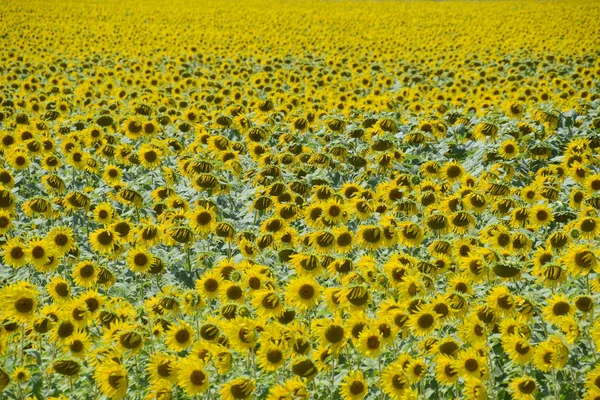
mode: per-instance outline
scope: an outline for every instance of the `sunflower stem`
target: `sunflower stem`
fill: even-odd
[[[589,278],[589,274],[586,274],[586,283],[587,295],[590,296],[591,294],[591,290]]]
[[[190,272],[192,271],[191,260],[191,246],[188,244],[186,244],[187,262],[188,271]]]
[[[378,357],[378,365],[379,379],[380,383],[383,381],[382,378],[382,360],[381,353]],[[380,399],[383,400],[384,400],[384,395],[383,386],[380,384],[381,387],[380,392]]]
[[[25,327],[24,323],[21,327],[20,347],[20,363],[22,367],[24,360],[24,347],[25,331]]]
[[[554,398],[555,400],[559,400],[560,396],[559,397],[560,392],[560,388],[559,383],[557,377],[557,372],[554,368],[552,376],[553,374],[554,392]]]
[[[252,367],[253,377],[256,382],[257,379],[257,370],[256,355],[254,349],[252,349],[250,350],[252,361]]]
[[[332,400],[336,399],[335,398],[335,358],[332,357],[331,374],[331,396]]]
[[[577,384],[577,378],[576,373],[572,365],[569,365],[569,367],[571,374],[573,386],[573,389],[575,393],[575,397],[578,398],[579,396],[579,390]]]

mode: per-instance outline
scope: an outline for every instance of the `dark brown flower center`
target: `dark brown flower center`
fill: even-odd
[[[476,359],[470,358],[471,359],[467,359],[464,363],[465,369],[470,372],[474,372],[478,370],[479,366],[478,362]]]
[[[527,380],[522,382],[518,384],[519,391],[525,394],[530,394],[534,392],[537,388],[535,381],[531,380]]]
[[[145,266],[148,262],[148,258],[145,254],[141,253],[137,254],[136,254],[134,258],[134,263],[138,266]]]
[[[343,327],[336,325],[331,325],[333,326],[328,327],[325,333],[325,337],[327,341],[333,344],[335,344],[339,342],[343,339],[344,335],[344,331]]]
[[[283,354],[280,350],[276,349],[272,349],[274,350],[269,350],[266,354],[266,358],[270,363],[275,364],[279,363],[283,358]]]
[[[232,285],[227,288],[226,293],[227,297],[231,300],[237,300],[241,298],[243,294],[243,293],[242,289],[238,286],[236,285]]]
[[[516,344],[515,349],[519,354],[524,355],[528,354],[530,352],[531,348],[529,345],[525,344],[519,342],[519,343]]]
[[[302,299],[309,300],[313,298],[315,293],[315,290],[313,286],[309,284],[304,284],[299,288],[298,293],[299,295]]]
[[[86,264],[80,269],[79,274],[82,278],[89,278],[93,276],[95,269],[93,265],[91,264]]]
[[[580,268],[589,269],[593,267],[594,265],[595,257],[593,253],[589,251],[586,251],[588,250],[577,253],[575,256],[575,262]]]
[[[350,386],[350,392],[354,395],[358,395],[364,392],[365,388],[365,385],[360,381],[353,381]]]
[[[381,344],[379,338],[376,336],[370,336],[367,340],[367,347],[371,350],[376,350],[380,348]]]
[[[17,299],[14,304],[17,311],[21,313],[28,313],[33,309],[34,305],[34,301],[32,298],[22,297],[18,299]]]
[[[210,293],[215,292],[218,288],[219,285],[217,280],[213,279],[214,278],[210,278],[205,280],[204,285],[205,290]]]
[[[113,236],[111,232],[104,230],[97,237],[99,243],[104,246],[110,245],[113,241]]]
[[[159,363],[156,370],[159,376],[167,378],[170,377],[173,369],[172,370],[171,361],[169,360],[164,360]]]
[[[55,290],[56,293],[61,297],[68,297],[69,295],[69,287],[67,283],[63,282],[59,282],[54,286]]]
[[[46,253],[44,248],[40,246],[35,246],[32,250],[32,256],[37,259],[43,258],[45,256],[45,252]]]
[[[432,327],[434,322],[434,318],[431,314],[427,313],[422,315],[418,318],[418,319],[417,323],[420,328],[424,329],[428,329]]]
[[[191,336],[190,332],[186,329],[180,329],[176,332],[175,337],[176,341],[180,344],[184,344],[188,342]]]

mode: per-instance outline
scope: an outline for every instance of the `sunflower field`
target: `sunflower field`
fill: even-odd
[[[596,1],[420,1],[179,0],[27,1],[7,0],[0,3],[0,307],[0,399],[266,399],[270,400],[547,399],[600,399],[600,4]]]

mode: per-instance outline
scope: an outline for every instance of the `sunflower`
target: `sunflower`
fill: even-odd
[[[488,399],[488,396],[486,388],[484,384],[480,379],[475,378],[471,378],[466,380],[463,392],[464,392],[466,398],[470,400],[484,400]]]
[[[464,167],[459,163],[455,161],[451,161],[443,166],[440,171],[443,178],[444,178],[449,182],[455,182],[461,179],[465,172]]]
[[[334,234],[328,231],[314,231],[309,237],[309,243],[316,253],[321,254],[326,254],[330,252],[333,247],[335,243],[336,238]]]
[[[315,277],[320,275],[323,270],[323,266],[318,257],[312,254],[300,253],[291,256],[289,261],[295,269],[298,275],[305,275]]]
[[[437,313],[429,306],[420,306],[414,313],[410,315],[408,325],[414,335],[419,336],[425,336],[431,334],[435,329],[439,318]]]
[[[2,253],[3,259],[5,264],[13,268],[21,268],[27,264],[27,246],[23,242],[22,238],[18,237],[13,238],[8,240],[2,247]]]
[[[482,345],[486,343],[488,334],[488,329],[484,323],[480,320],[476,314],[471,315],[465,319],[459,328],[459,337],[468,343],[475,345]]]
[[[320,319],[316,319],[312,321],[313,330],[315,331],[321,344],[329,346],[334,351],[339,350],[345,346],[348,334],[340,317],[338,315],[332,319],[326,320]]]
[[[322,221],[326,226],[337,225],[344,223],[349,219],[350,215],[347,209],[346,205],[334,198],[332,198],[321,204],[322,212]]]
[[[583,185],[588,194],[592,194],[597,193],[600,189],[600,173],[590,173],[586,178]]]
[[[160,243],[162,238],[161,226],[155,224],[152,220],[148,219],[143,219],[135,230],[135,245],[146,248],[150,248]]]
[[[14,170],[19,171],[26,170],[32,162],[30,158],[25,151],[20,149],[7,155],[6,156],[6,161]]]
[[[101,228],[91,233],[89,237],[91,247],[95,251],[102,254],[109,254],[113,252],[115,245],[117,241],[117,237],[112,229]]]
[[[143,132],[143,125],[136,117],[132,116],[125,120],[122,125],[123,131],[127,137],[133,140],[140,138]]]
[[[588,240],[592,240],[600,234],[600,218],[587,216],[588,217],[582,217],[572,222],[570,225],[572,228],[577,229],[581,237]]]
[[[427,372],[427,366],[424,360],[419,358],[412,358],[412,357],[405,360],[403,364],[405,368],[403,368],[406,373],[409,380],[414,383],[421,381],[425,376]]]
[[[516,400],[534,400],[535,398],[534,394],[537,392],[538,388],[536,381],[532,377],[528,376],[523,376],[512,379],[509,385],[509,390],[512,394],[512,398]]]
[[[73,356],[77,358],[82,359],[88,354],[92,346],[92,342],[88,334],[84,331],[78,330],[71,335],[64,344],[64,349],[70,353]]]
[[[406,374],[403,370],[402,366],[396,363],[391,363],[383,371],[380,380],[381,389],[394,400],[400,400],[405,398],[404,396],[410,388],[410,383]]]
[[[65,314],[74,325],[79,328],[84,328],[89,325],[92,320],[92,316],[87,307],[87,304],[82,300],[78,298],[75,298],[70,300],[63,305],[63,310]]]
[[[109,360],[101,363],[95,368],[94,377],[97,386],[101,393],[112,399],[120,399],[125,397],[128,387],[128,380],[127,371],[124,365],[111,360]]]
[[[536,230],[549,225],[553,222],[554,218],[551,210],[546,203],[542,204],[537,204],[533,206],[529,209],[529,223],[534,230]]]
[[[332,230],[332,234],[334,235],[334,247],[335,251],[339,254],[345,254],[350,252],[354,249],[355,245],[355,237],[353,232],[346,227],[337,227]]]
[[[400,223],[397,230],[400,244],[406,247],[412,248],[420,245],[424,238],[423,231],[420,226],[415,223],[409,221],[405,221]]]
[[[357,284],[348,286],[342,290],[341,294],[342,308],[349,308],[353,311],[363,310],[369,306],[372,302],[372,297],[371,292],[367,288],[365,284]]]
[[[473,134],[474,138],[480,141],[485,141],[488,139],[492,140],[496,139],[498,132],[498,127],[490,123],[484,122],[480,122],[474,127]]]
[[[130,249],[127,257],[127,263],[131,271],[139,273],[147,272],[150,268],[154,261],[154,256],[147,250],[143,248],[140,247],[136,248]]]
[[[61,319],[57,319],[57,320],[53,326],[49,340],[52,343],[58,342],[61,343],[66,343],[69,339],[77,330],[75,324],[62,316],[61,315]]]
[[[376,326],[370,324],[361,331],[356,342],[357,342],[358,349],[361,353],[370,358],[378,358],[384,346],[383,339],[381,332]]]
[[[163,151],[156,146],[152,144],[147,143],[140,146],[137,154],[139,158],[141,165],[145,168],[150,170],[155,169],[159,167],[161,163],[161,158],[163,155]]]
[[[449,220],[447,216],[438,212],[435,210],[430,210],[424,221],[424,225],[428,230],[437,234],[442,234],[447,233],[450,229],[450,225]]]
[[[169,382],[171,384],[177,383],[178,373],[176,359],[171,355],[160,353],[155,353],[150,355],[146,369],[150,377],[151,382],[155,383],[161,381]]]
[[[216,222],[216,217],[214,208],[199,207],[191,211],[189,211],[186,215],[189,221],[190,226],[194,232],[200,235],[206,235],[212,232],[213,229]]]
[[[50,262],[49,256],[55,256],[55,254],[52,250],[52,244],[45,239],[39,238],[34,238],[29,241],[27,246],[26,255],[29,262],[32,265],[39,271],[45,271],[44,267]]]
[[[368,250],[376,250],[382,246],[384,240],[383,235],[383,230],[379,227],[372,225],[361,225],[358,230],[357,234],[358,240],[362,247]]]
[[[555,347],[550,341],[546,341],[538,344],[534,352],[533,361],[534,366],[540,371],[545,372],[550,372],[554,368],[555,368],[557,356]]]
[[[371,201],[357,196],[353,200],[348,206],[349,212],[351,212],[352,216],[356,216],[359,220],[365,220],[370,217],[373,211],[374,211],[374,207]]]
[[[134,238],[135,231],[133,226],[128,219],[121,219],[112,223],[110,227],[111,231],[114,235],[115,240],[119,244],[128,244],[132,242]]]
[[[180,352],[190,347],[193,343],[193,330],[191,326],[182,320],[178,320],[176,324],[171,325],[166,338],[165,343],[169,349],[175,352]]]
[[[245,302],[244,291],[238,283],[234,282],[226,282],[221,286],[220,295],[222,303],[233,303],[244,304]]]
[[[554,294],[551,298],[547,300],[547,305],[543,307],[542,311],[545,319],[550,323],[559,324],[563,319],[568,318],[574,314],[576,310],[576,306],[572,305],[568,298],[563,294],[558,295]]]
[[[470,213],[466,211],[458,211],[451,214],[449,220],[450,226],[455,233],[459,235],[462,235],[468,232],[470,228],[476,224],[476,218]]]
[[[503,159],[508,160],[516,158],[520,154],[520,149],[517,141],[513,139],[507,139],[500,143],[498,150],[498,152]]]
[[[317,281],[310,277],[299,277],[290,281],[286,288],[285,297],[286,302],[291,306],[304,310],[310,309],[316,306],[321,297],[322,288]]]
[[[102,178],[108,185],[113,186],[121,183],[121,181],[123,174],[121,168],[115,165],[110,164],[105,167]]]
[[[278,292],[269,288],[257,290],[252,293],[252,305],[256,308],[258,315],[264,317],[280,317],[285,311],[284,305]]]
[[[267,341],[268,342],[263,342],[256,353],[258,365],[265,371],[276,371],[283,366],[286,360],[287,352],[284,347],[280,344]]]
[[[598,263],[596,255],[589,247],[582,244],[577,245],[571,245],[566,255],[562,256],[562,261],[571,272],[575,275],[588,275],[591,271],[596,269]]]
[[[67,280],[59,276],[54,276],[56,277],[51,278],[49,282],[46,286],[46,290],[53,300],[55,302],[59,303],[70,299],[71,295],[71,288]]]
[[[75,243],[74,238],[74,234],[71,228],[63,227],[56,227],[48,232],[47,238],[48,242],[52,244],[52,250],[60,257],[67,253],[71,249]]]
[[[111,204],[107,202],[102,202],[94,207],[93,212],[94,220],[97,222],[102,224],[106,226],[111,224],[113,221],[116,213]]]
[[[94,317],[100,310],[105,302],[105,296],[101,295],[95,290],[87,290],[87,291],[79,294],[78,299],[82,301],[86,304],[88,310]]]
[[[12,376],[13,381],[14,381],[19,384],[23,384],[29,382],[30,378],[31,378],[31,374],[28,369],[22,366],[19,366],[14,369]]]
[[[505,286],[495,286],[489,293],[487,299],[488,304],[496,313],[506,315],[510,314],[514,310],[515,302],[514,296],[510,293],[509,289]]]
[[[440,355],[435,358],[435,372],[437,381],[444,385],[449,386],[455,384],[458,380],[460,376],[457,370],[456,365],[456,361],[454,358],[443,355]]]
[[[91,261],[81,261],[73,266],[72,273],[71,274],[75,284],[82,287],[91,287],[95,285],[98,278],[99,268],[96,264]]]
[[[256,388],[255,381],[247,378],[236,378],[227,383],[223,385],[219,392],[220,398],[224,400],[247,399],[251,398]]]
[[[506,336],[502,341],[502,345],[504,350],[512,361],[519,364],[528,364],[532,360],[534,353],[534,349],[527,339],[519,335],[513,335],[511,336]]]
[[[233,347],[242,352],[252,349],[256,346],[257,336],[256,325],[256,321],[243,317],[237,317],[230,320],[223,328]]]
[[[477,378],[481,378],[485,372],[486,360],[480,355],[478,351],[472,348],[460,351],[457,357],[455,366],[456,370],[460,376],[466,379],[472,377]]]
[[[357,370],[358,371],[353,371],[344,377],[340,385],[340,389],[339,390],[340,394],[344,400],[361,400],[367,395],[368,391],[368,385],[361,371]]]
[[[8,211],[4,210],[0,210],[0,234],[4,234],[8,232],[12,227],[12,225],[13,227],[11,214]]]
[[[39,294],[35,286],[26,281],[21,281],[16,283],[5,286],[0,290],[0,310],[2,310],[2,314],[16,322],[23,323],[30,321],[34,316],[38,303],[37,298]]]
[[[223,279],[221,275],[217,271],[213,270],[209,270],[202,278],[196,280],[195,285],[196,290],[198,290],[202,296],[211,299],[216,298],[219,294]]]

